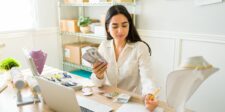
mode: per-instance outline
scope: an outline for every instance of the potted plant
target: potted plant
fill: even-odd
[[[0,70],[3,71],[8,71],[12,68],[15,67],[19,67],[20,65],[16,59],[12,58],[8,57],[10,58],[7,58],[1,61],[0,64]]]
[[[21,66],[20,65],[18,61],[15,59],[10,57],[8,58],[3,59],[0,63],[0,71],[4,71],[4,72],[6,75],[7,82],[8,81],[12,82],[12,75],[10,75],[10,70],[15,67],[16,67],[17,70],[17,67]]]
[[[82,33],[89,33],[90,32],[90,28],[89,24],[91,24],[91,19],[88,17],[80,16],[78,20],[78,26],[79,26]]]

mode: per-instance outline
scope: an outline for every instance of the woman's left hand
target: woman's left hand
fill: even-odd
[[[151,98],[152,95],[150,94],[148,95],[146,95],[145,98],[145,105],[147,109],[151,112],[153,112],[158,105],[158,100],[155,98]]]

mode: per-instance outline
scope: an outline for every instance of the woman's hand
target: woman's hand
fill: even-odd
[[[97,62],[93,64],[93,72],[97,75],[95,76],[99,79],[103,79],[104,77],[104,72],[106,71],[107,67],[107,63],[105,62],[101,62],[97,61]]]
[[[158,105],[158,100],[155,98],[154,97],[152,94],[149,94],[145,96],[145,105],[147,109],[151,112],[153,112]]]

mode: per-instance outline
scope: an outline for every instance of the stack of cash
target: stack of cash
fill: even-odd
[[[101,62],[106,62],[106,60],[102,57],[104,56],[101,56],[97,50],[98,49],[91,47],[93,48],[88,49],[83,55],[82,58],[89,62],[89,63],[93,64],[98,61]]]

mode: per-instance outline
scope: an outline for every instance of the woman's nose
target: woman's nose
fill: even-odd
[[[123,32],[123,28],[121,27],[118,28],[118,33],[122,33]]]

